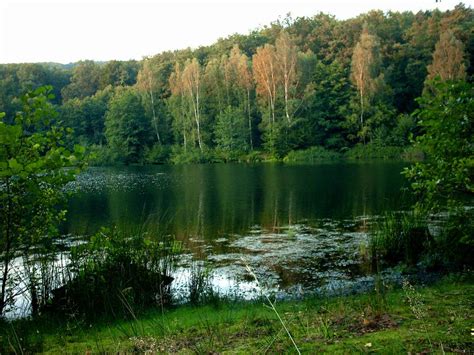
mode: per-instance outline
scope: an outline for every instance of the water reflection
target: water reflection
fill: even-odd
[[[211,241],[230,233],[245,233],[252,225],[259,225],[267,229],[323,218],[338,220],[363,215],[376,215],[386,210],[401,209],[404,203],[400,197],[400,190],[404,181],[400,175],[401,165],[392,163],[373,163],[369,164],[333,164],[313,166],[290,166],[275,164],[243,165],[233,164],[109,168],[94,168],[83,174],[72,189],[79,191],[70,201],[68,219],[65,232],[77,235],[91,235],[101,226],[119,224],[138,225],[146,221],[159,225],[183,241],[193,238]]]
[[[105,168],[92,168],[68,188],[76,192],[69,202],[68,222],[64,227],[66,233],[86,236],[96,232],[100,226],[122,225],[127,227],[139,226],[145,223],[150,227],[173,235],[182,242],[190,257],[184,257],[175,275],[174,291],[177,295],[185,292],[191,259],[203,259],[213,268],[210,281],[216,293],[235,294],[239,297],[251,298],[258,294],[255,282],[249,279],[245,264],[250,266],[269,292],[284,295],[298,295],[343,288],[353,285],[370,284],[367,267],[360,253],[361,246],[368,243],[367,227],[375,217],[385,211],[403,209],[408,203],[399,192],[404,182],[400,172],[403,165],[391,163],[373,163],[369,164],[332,164],[312,166],[291,166],[276,164],[242,165],[234,164]]]

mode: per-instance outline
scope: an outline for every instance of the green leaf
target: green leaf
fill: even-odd
[[[14,158],[13,158],[8,161],[8,165],[13,171],[18,172],[22,170],[23,168],[22,164],[18,163],[16,159]]]
[[[79,145],[75,144],[77,145],[74,145],[74,152],[82,155],[83,154],[84,154],[86,149],[85,148],[84,146]]]

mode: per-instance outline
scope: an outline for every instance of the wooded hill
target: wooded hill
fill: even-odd
[[[42,85],[52,85],[62,124],[74,129],[74,142],[89,146],[103,162],[143,162],[231,160],[252,156],[254,150],[268,157],[282,158],[290,151],[316,146],[341,152],[360,144],[376,146],[405,146],[417,131],[416,115],[410,115],[417,107],[416,98],[430,90],[430,79],[471,81],[474,70],[474,10],[460,3],[452,11],[402,12],[372,11],[352,19],[341,21],[330,15],[321,13],[312,17],[286,18],[252,31],[248,35],[237,34],[219,40],[211,46],[164,52],[140,61],[114,61],[99,63],[87,60],[65,66],[54,64],[0,64],[0,108],[11,120],[20,108],[19,96],[26,91]]]

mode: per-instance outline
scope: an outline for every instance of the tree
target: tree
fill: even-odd
[[[150,99],[152,115],[152,124],[154,128],[158,144],[162,143],[158,127],[158,117],[156,113],[154,91],[156,85],[153,72],[151,66],[151,62],[145,59],[142,68],[138,74],[137,87],[140,90],[146,93],[146,96]]]
[[[247,130],[245,113],[239,108],[233,108],[232,106],[228,106],[223,112],[218,115],[216,125],[215,132],[217,148],[225,159],[229,159],[236,158],[238,155],[248,151]]]
[[[185,151],[187,151],[189,130],[188,127],[188,120],[186,116],[187,111],[185,107],[183,88],[182,81],[182,70],[180,64],[176,62],[174,72],[170,76],[169,83],[171,94],[167,101],[168,108],[172,115],[174,119],[173,124],[175,131],[176,141],[181,141],[178,137],[182,135],[182,144]]]
[[[247,115],[248,135],[248,142],[250,146],[250,149],[253,149],[253,132],[252,123],[251,100],[251,93],[254,87],[254,83],[250,65],[249,59],[246,55],[242,53],[237,45],[234,45],[230,52],[229,58],[224,65],[224,72],[226,91],[229,98],[228,100],[228,104],[245,111]]]
[[[464,47],[461,41],[457,39],[452,31],[449,31],[442,33],[433,53],[433,59],[432,64],[428,66],[428,74],[427,79],[431,80],[437,77],[444,81],[451,80],[464,80],[466,77],[466,70],[464,62]]]
[[[284,98],[285,115],[288,125],[290,125],[292,120],[293,111],[290,107],[290,101],[297,85],[297,58],[298,52],[297,48],[289,34],[285,31],[282,31],[275,43],[275,56],[277,68],[277,71],[281,85],[283,86]]]
[[[230,105],[230,93],[228,88],[225,83],[225,65],[227,61],[227,56],[224,55],[220,58],[213,58],[209,60],[205,68],[202,82],[203,90],[202,98],[205,98],[206,103],[205,107],[207,114],[211,117],[216,117],[221,113],[222,113],[226,106]]]
[[[351,78],[357,89],[359,101],[359,120],[362,137],[365,144],[366,130],[364,121],[366,110],[377,91],[380,86],[380,82],[382,78],[380,72],[380,67],[381,63],[380,56],[378,39],[373,35],[369,34],[367,27],[365,25],[359,41],[356,45],[353,52],[351,70]]]
[[[196,58],[195,58],[186,62],[181,76],[183,89],[191,103],[192,108],[195,122],[196,126],[197,140],[199,148],[202,152],[204,146],[201,133],[201,124],[202,120],[201,105],[201,67],[199,63]]]
[[[150,133],[151,128],[147,119],[146,119],[140,96],[136,91],[131,88],[118,88],[111,100],[105,118],[105,134],[110,150],[117,160],[121,160],[127,164],[139,162],[142,157],[143,152],[150,140]]]
[[[348,72],[337,60],[327,65],[319,61],[314,67],[314,71],[312,78],[315,84],[315,89],[309,98],[302,114],[306,119],[303,130],[300,134],[304,144],[309,145],[322,145],[327,148],[333,149],[344,147],[347,143],[344,138],[343,126],[344,124],[344,114],[348,104],[351,93]]]
[[[108,103],[113,93],[112,87],[108,86],[103,90],[99,91],[94,95],[81,100],[77,98],[69,100],[62,105],[59,110],[61,119],[64,121],[65,126],[73,128],[74,132],[74,141],[79,144],[88,145],[97,144],[102,145],[104,142],[104,128],[105,114],[107,110]]]
[[[472,210],[465,207],[471,203],[474,196],[474,147],[473,143],[474,131],[474,85],[463,81],[429,83],[434,88],[433,92],[426,92],[418,101],[420,108],[417,112],[420,127],[423,132],[416,140],[416,146],[427,154],[424,162],[417,163],[404,171],[405,176],[411,181],[411,187],[416,198],[415,211],[425,218],[441,213],[445,213],[446,219],[443,232],[435,240],[439,252],[448,261],[463,264],[472,264],[472,254],[474,250],[474,218]]]
[[[265,46],[257,48],[256,54],[253,57],[253,72],[256,85],[256,90],[257,96],[260,100],[260,105],[263,109],[262,115],[268,118],[262,119],[261,126],[263,133],[264,144],[266,149],[273,154],[278,154],[281,129],[281,125],[277,121],[276,112],[277,90],[277,79],[278,81],[274,46],[267,44]]]
[[[123,61],[111,60],[106,63],[100,71],[99,86],[100,89],[103,89],[110,85],[115,87],[116,86],[129,86],[135,84],[137,77],[138,67],[138,63],[133,60],[127,61]]]
[[[268,103],[269,123],[272,127],[276,121],[275,116],[275,106],[277,91],[277,81],[275,57],[275,50],[272,45],[266,44],[265,46],[257,48],[256,54],[253,57],[253,68],[254,78],[257,85],[257,93],[261,98],[263,100]]]
[[[416,145],[428,155],[426,162],[418,163],[404,172],[412,182],[412,187],[418,198],[417,208],[430,212],[437,212],[445,210],[460,202],[460,198],[463,193],[474,193],[474,186],[472,181],[474,164],[474,147],[471,140],[474,135],[474,85],[461,81],[444,83],[440,82],[433,83],[437,89],[435,95],[427,93],[419,99],[420,109],[417,113],[419,125],[423,132],[416,140]]]
[[[101,69],[96,63],[90,60],[80,61],[73,69],[73,73],[70,84],[64,87],[61,93],[64,100],[75,98],[83,98],[95,94],[100,87],[100,81]]]
[[[171,93],[170,81],[169,80],[176,63],[176,59],[174,53],[166,52],[155,56],[146,58],[142,62],[142,66],[137,77],[136,87],[143,97],[143,102],[146,114],[149,118],[155,131],[156,143],[159,145],[165,145],[171,142],[172,131],[170,125],[172,122],[170,119],[170,113],[166,104],[167,100]]]
[[[14,123],[8,124],[4,118],[0,123],[0,259],[1,263],[0,300],[0,316],[4,315],[16,296],[14,292],[18,292],[20,282],[24,282],[30,292],[33,314],[37,311],[39,306],[47,301],[50,296],[49,284],[41,283],[40,270],[41,261],[51,256],[52,242],[59,236],[58,225],[65,217],[66,210],[61,207],[65,197],[64,185],[74,179],[77,169],[64,169],[82,166],[84,149],[78,145],[72,150],[66,149],[67,131],[59,126],[55,121],[57,114],[49,102],[51,87],[42,87],[22,97],[23,110],[15,116]],[[20,281],[12,268],[13,261],[17,256],[22,256],[24,270],[28,278]]]

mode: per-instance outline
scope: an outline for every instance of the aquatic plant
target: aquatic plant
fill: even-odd
[[[204,264],[200,262],[195,261],[191,263],[190,272],[190,276],[188,280],[189,298],[189,302],[194,305],[200,304],[205,302],[208,296],[212,295],[212,287],[210,283],[209,276],[209,270]]]
[[[159,233],[154,234],[149,231],[142,230],[125,232],[115,228],[110,230],[104,229],[92,237],[90,241],[73,247],[71,251],[70,262],[67,268],[68,278],[66,283],[62,286],[53,290],[54,300],[45,310],[60,312],[76,312],[92,318],[100,314],[118,315],[121,310],[123,315],[129,316],[133,308],[141,309],[148,306],[157,305],[164,305],[170,302],[170,285],[173,279],[170,275],[174,267],[174,260],[179,248],[172,238]]]
[[[369,244],[372,260],[373,269],[377,271],[378,263],[395,264],[403,262],[410,266],[415,265],[420,259],[422,255],[426,252],[433,240],[431,235],[425,222],[413,214],[407,213],[387,213],[379,222],[375,224],[375,228],[371,235]]]

